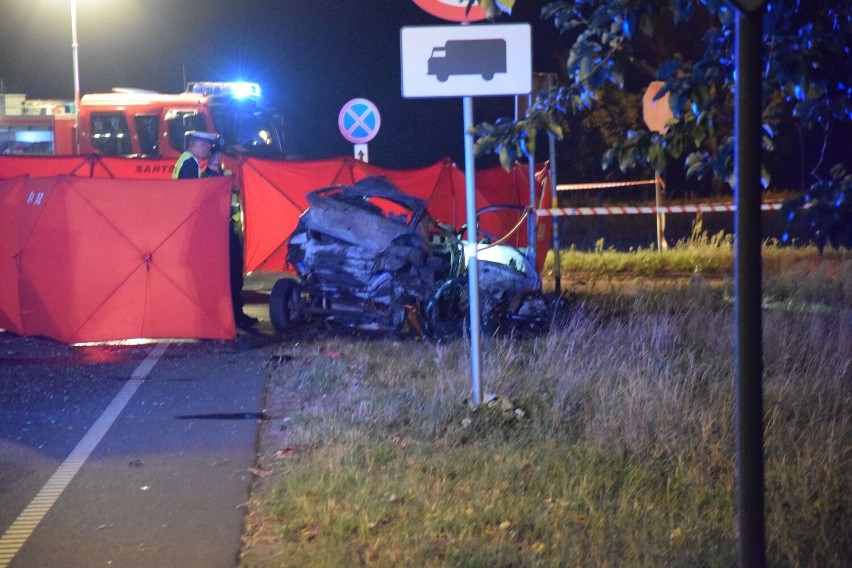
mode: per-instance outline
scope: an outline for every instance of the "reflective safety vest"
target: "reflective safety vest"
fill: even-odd
[[[194,155],[190,151],[185,151],[179,157],[174,167],[172,175],[172,179],[184,179],[199,178],[201,175],[200,165]],[[183,175],[180,174],[184,171]]]

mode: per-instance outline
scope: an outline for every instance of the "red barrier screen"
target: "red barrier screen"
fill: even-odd
[[[234,339],[235,331],[230,301],[228,270],[228,226],[231,180],[227,178],[168,181],[109,180],[62,176],[47,178],[19,178],[0,183],[0,219],[5,227],[0,233],[0,281],[4,292],[0,296],[0,325],[18,334],[44,336],[70,343],[135,338],[191,338]]]

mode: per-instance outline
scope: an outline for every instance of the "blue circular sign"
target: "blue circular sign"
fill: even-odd
[[[338,123],[341,134],[349,141],[356,144],[368,142],[375,137],[380,127],[381,121],[379,112],[375,104],[366,99],[358,98],[349,101],[343,106],[339,114]]]

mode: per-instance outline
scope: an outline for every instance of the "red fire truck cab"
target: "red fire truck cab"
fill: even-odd
[[[161,158],[176,158],[184,151],[186,131],[199,130],[219,133],[225,153],[273,157],[283,157],[281,117],[272,114],[264,107],[259,85],[245,82],[195,82],[188,85],[185,92],[178,94],[166,94],[136,89],[118,88],[109,93],[82,96],[79,112],[78,135],[75,140],[73,103],[58,101],[27,101],[24,95],[4,95],[4,104],[0,106],[0,152],[34,154],[99,154],[109,156],[131,156]]]
[[[132,156],[177,158],[185,148],[186,131],[199,130],[219,133],[226,153],[238,153],[274,157],[283,155],[282,139],[279,118],[269,113],[262,105],[260,87],[254,83],[208,82],[190,83],[183,94],[163,94],[135,89],[115,89],[110,93],[82,96],[79,121],[79,135],[80,154],[94,153],[112,156]]]

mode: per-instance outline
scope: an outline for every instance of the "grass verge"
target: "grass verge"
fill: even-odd
[[[257,484],[248,518],[242,566],[691,566],[736,564],[735,480],[732,315],[724,290],[694,278],[682,286],[638,285],[616,296],[590,294],[561,317],[549,334],[529,339],[490,337],[483,342],[483,382],[494,400],[474,410],[466,402],[470,367],[466,341],[438,344],[331,337],[281,345],[271,363],[269,411],[276,417],[266,423]],[[775,566],[842,566],[852,555],[852,510],[851,481],[852,333],[846,284],[827,272],[833,286],[822,294],[787,291],[789,301],[825,303],[830,310],[768,310],[764,311],[766,507],[769,564]]]

